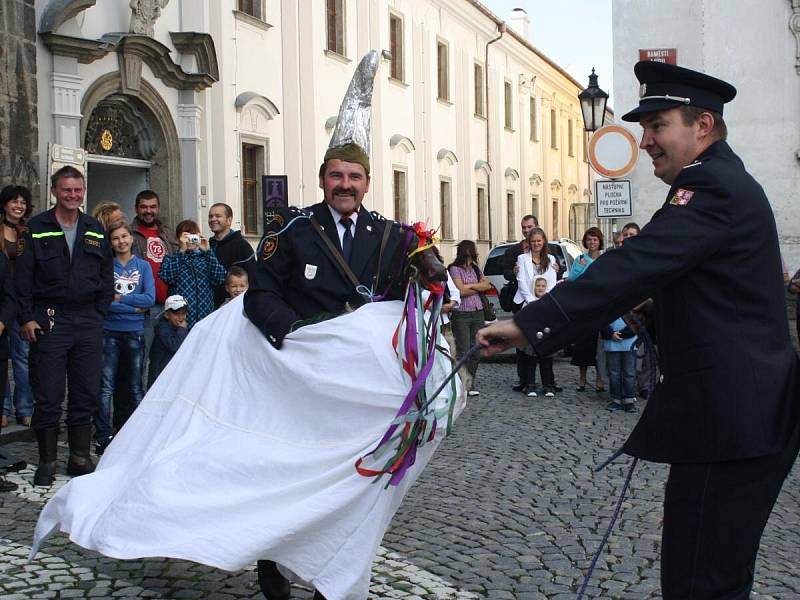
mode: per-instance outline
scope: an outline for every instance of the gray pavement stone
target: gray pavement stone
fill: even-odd
[[[625,458],[597,474],[592,469],[622,443],[639,416],[605,411],[606,397],[593,392],[575,393],[577,370],[562,359],[556,359],[556,378],[566,390],[552,399],[530,398],[509,389],[515,377],[513,364],[481,364],[476,381],[482,395],[472,398],[452,433],[408,495],[388,531],[374,563],[370,599],[472,600],[478,598],[533,600],[574,598],[607,526],[626,472]],[[39,509],[68,478],[60,473],[52,489],[34,488],[32,468],[8,476],[20,485],[18,492],[0,495],[0,596],[3,600],[43,598],[196,598],[226,600],[261,598],[253,569],[229,573],[183,561],[161,559],[113,560],[75,546],[63,535],[51,537],[33,564],[27,564],[29,546]],[[640,600],[659,597],[659,553],[663,487],[667,471],[665,466],[643,463],[637,469],[619,521],[589,585],[586,597]],[[797,467],[787,480],[764,535],[752,597],[761,600],[800,598],[800,575],[797,571],[800,493],[800,480]],[[8,445],[10,451],[35,464],[36,450],[32,443],[20,442]],[[297,587],[294,598],[311,600],[311,591]]]

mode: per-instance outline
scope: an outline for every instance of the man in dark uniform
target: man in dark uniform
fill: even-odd
[[[560,284],[548,296],[519,312],[513,320],[484,329],[477,335],[487,355],[530,340],[537,352],[544,356],[619,316],[649,296],[655,297],[662,377],[624,448],[625,453],[647,460],[672,464],[665,490],[661,578],[664,599],[749,598],[759,541],[778,493],[798,453],[798,365],[788,332],[775,219],[763,190],[727,144],[722,105],[735,97],[736,89],[721,80],[680,67],[654,62],[639,62],[634,69],[641,85],[639,106],[622,119],[640,123],[644,129],[640,146],[652,157],[655,175],[671,186],[665,202],[639,236],[627,239],[621,248],[601,256],[579,280]]]
[[[532,229],[539,226],[538,221],[535,216],[529,214],[524,216],[521,221],[522,240],[506,249],[503,258],[503,273],[508,285],[512,285],[515,290],[517,287],[517,258],[527,250],[527,237]],[[516,349],[516,362],[518,382],[511,388],[515,391],[525,392],[528,385],[528,378],[530,357],[521,350]],[[515,304],[512,310],[514,314],[521,309],[522,305]]]
[[[67,473],[76,476],[93,472],[94,466],[89,454],[92,429],[91,419],[97,408],[103,345],[102,323],[113,296],[113,264],[109,245],[100,223],[78,210],[83,203],[85,188],[83,175],[73,167],[65,166],[51,177],[51,192],[57,201],[55,207],[33,217],[28,224],[28,230],[20,240],[22,246],[15,266],[15,284],[18,297],[22,337],[31,343],[29,365],[34,401],[32,424],[38,440],[39,462],[34,478],[34,485],[49,485],[53,483],[56,468],[58,428],[67,379],[69,386],[67,417],[69,452]]]
[[[276,233],[288,225],[284,231],[275,237],[265,237],[261,258],[244,300],[245,313],[275,347],[280,349],[286,335],[307,321],[322,315],[340,314],[347,304],[356,307],[366,302],[345,272],[337,254],[344,260],[361,285],[379,295],[389,283],[390,262],[402,241],[402,231],[398,225],[364,209],[361,202],[369,187],[369,160],[358,148],[351,146],[329,150],[320,169],[319,184],[324,194],[324,201],[305,210],[291,209],[280,212],[267,229]],[[274,562],[262,560],[258,562],[259,583],[267,600],[283,600],[290,597],[289,583],[278,571]],[[400,298],[403,291],[394,286],[390,292],[391,297]],[[382,253],[381,248],[387,227],[387,239]],[[324,598],[317,591],[314,598]],[[312,220],[319,225],[318,231]]]

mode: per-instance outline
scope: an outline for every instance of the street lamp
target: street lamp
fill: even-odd
[[[593,132],[602,127],[604,121],[606,105],[609,95],[598,86],[597,81],[598,77],[595,73],[594,67],[589,77],[589,86],[580,92],[578,96],[581,106],[583,116],[585,132]]]

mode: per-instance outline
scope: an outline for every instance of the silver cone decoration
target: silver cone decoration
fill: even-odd
[[[379,62],[379,52],[373,49],[362,58],[356,69],[340,108],[337,122],[328,149],[333,149],[353,144],[361,148],[368,158],[370,154],[371,105],[372,101],[374,78],[376,74]]]

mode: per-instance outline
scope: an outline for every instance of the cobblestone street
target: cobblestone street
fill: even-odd
[[[607,394],[575,391],[578,370],[560,358],[556,362],[556,379],[565,390],[554,398],[528,398],[509,389],[516,376],[511,363],[481,364],[476,382],[481,396],[471,398],[450,439],[446,440],[397,513],[374,565],[370,598],[457,598],[558,599],[575,598],[586,568],[608,524],[630,462],[626,457],[597,474],[592,470],[622,443],[639,415],[606,412]],[[36,598],[261,598],[253,570],[229,573],[185,561],[156,559],[117,561],[79,548],[62,535],[51,536],[32,565],[26,563],[38,511],[67,476],[43,494],[31,486],[32,468],[8,476],[20,489],[0,496],[0,596],[5,600]],[[589,586],[587,598],[642,599],[659,597],[659,547],[662,493],[667,468],[643,462],[637,467],[623,511]],[[797,467],[786,483],[762,540],[753,598],[784,599],[800,597],[800,575],[797,569],[798,553],[800,484]],[[19,442],[4,447],[35,465],[35,444]],[[295,598],[311,598],[309,591],[297,590]],[[65,461],[66,446],[60,448]]]

